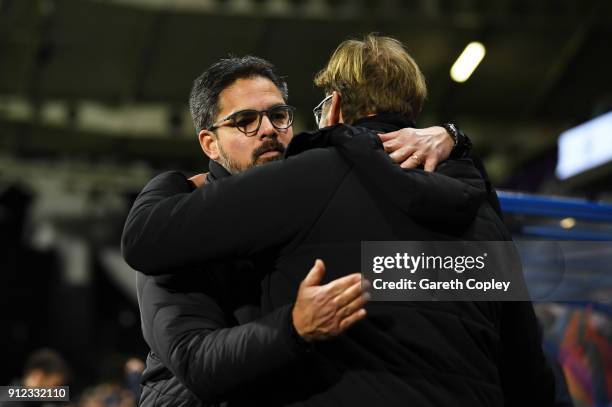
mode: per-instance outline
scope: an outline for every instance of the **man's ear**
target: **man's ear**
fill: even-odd
[[[331,103],[327,117],[327,127],[338,123],[343,123],[341,108],[341,95],[338,91],[333,91],[332,94]]]
[[[217,161],[219,158],[219,152],[218,139],[212,131],[206,130],[201,130],[198,135],[199,142],[202,149],[205,154],[212,160]]]

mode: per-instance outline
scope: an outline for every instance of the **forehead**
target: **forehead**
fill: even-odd
[[[218,117],[222,117],[233,113],[240,110],[249,109],[262,110],[274,105],[285,103],[280,91],[272,81],[264,77],[256,76],[258,77],[242,78],[237,80],[223,90],[219,95],[219,112]]]

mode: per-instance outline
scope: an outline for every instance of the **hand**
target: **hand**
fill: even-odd
[[[193,184],[194,184],[196,188],[198,188],[206,183],[207,175],[209,173],[201,173],[195,175],[188,179]]]
[[[383,143],[385,151],[389,154],[393,161],[399,164],[403,169],[415,168],[424,163],[425,171],[434,171],[438,163],[447,160],[451,153],[454,145],[454,140],[443,127],[437,126],[422,129],[406,128],[397,131],[379,135]]]
[[[305,279],[301,282],[294,307],[292,313],[294,326],[298,334],[307,342],[323,340],[339,335],[367,315],[364,307],[370,295],[365,292],[370,283],[362,283],[361,275],[357,273],[339,278],[325,285],[320,285],[325,272],[325,266],[322,260],[316,260],[314,265]]]

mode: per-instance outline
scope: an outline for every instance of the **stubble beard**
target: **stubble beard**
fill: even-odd
[[[228,154],[223,149],[220,143],[218,144],[219,152],[219,162],[230,174],[234,175],[256,166],[283,159],[283,155],[285,148],[275,137],[265,142],[258,148],[253,151],[251,157],[251,161],[245,165],[241,165],[230,158]],[[271,157],[266,157],[262,158],[261,155],[271,150],[280,152],[276,155]]]
[[[219,152],[219,162],[230,174],[234,175],[244,171],[251,166],[242,166],[231,159],[223,149],[220,142],[218,146]]]

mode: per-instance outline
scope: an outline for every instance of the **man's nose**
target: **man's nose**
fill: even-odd
[[[263,114],[262,120],[258,133],[259,138],[274,136],[278,136],[277,130],[272,124],[267,114]]]

